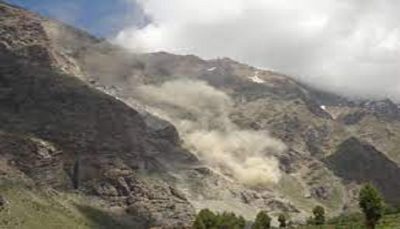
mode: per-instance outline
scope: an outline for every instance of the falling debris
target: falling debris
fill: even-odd
[[[233,107],[233,102],[229,96],[223,92],[201,81],[185,80],[175,80],[169,81],[159,86],[148,85],[137,88],[138,98],[144,103],[149,105],[149,108],[156,111],[154,114],[161,114],[162,118],[174,124],[178,129],[186,147],[196,154],[202,161],[220,173],[235,178],[243,184],[253,187],[271,184],[279,182],[281,176],[281,172],[279,166],[279,162],[273,155],[286,151],[286,146],[280,141],[270,136],[267,132],[249,129],[242,129],[231,120],[229,115]]]
[[[259,78],[258,73],[258,71],[256,71],[254,75],[254,76],[248,78],[255,83],[265,83],[265,81],[263,79]]]

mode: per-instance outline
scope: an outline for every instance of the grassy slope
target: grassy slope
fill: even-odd
[[[330,224],[322,226],[302,226],[297,229],[365,229],[365,226],[363,225],[363,221],[362,217],[355,217],[350,219],[346,219],[341,222],[337,222],[334,224]],[[400,214],[393,214],[389,215],[385,215],[381,220],[379,224],[376,229],[399,229],[400,227]]]
[[[59,193],[54,191],[50,192],[46,192],[39,190],[30,188],[23,185],[7,184],[0,185],[0,195],[4,197],[8,203],[4,209],[0,210],[0,228],[15,229],[51,229],[49,228],[66,229],[74,228],[78,229],[101,228],[129,228],[116,222],[111,215],[105,213],[99,208],[82,204],[89,201],[82,199],[78,194],[67,194]]]

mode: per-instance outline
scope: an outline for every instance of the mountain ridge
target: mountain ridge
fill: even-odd
[[[18,8],[0,3],[0,38],[1,60],[0,117],[3,123],[1,129],[8,136],[21,135],[34,145],[32,154],[38,154],[38,168],[49,163],[45,152],[54,153],[55,164],[44,171],[26,166],[32,155],[12,156],[9,152],[14,144],[6,145],[0,161],[13,169],[7,179],[20,172],[33,181],[56,188],[41,173],[57,175],[49,180],[61,180],[61,192],[73,192],[73,174],[71,170],[77,162],[81,167],[80,192],[85,196],[94,197],[106,202],[106,208],[118,207],[140,227],[189,225],[196,210],[204,208],[221,211],[234,211],[251,219],[261,209],[271,211],[273,216],[283,211],[288,212],[294,220],[302,222],[316,204],[324,205],[332,216],[354,210],[356,203],[354,194],[366,179],[356,177],[350,182],[344,182],[346,176],[338,172],[346,165],[335,159],[335,170],[325,160],[342,154],[341,147],[350,137],[358,140],[349,142],[355,145],[364,144],[370,145],[395,167],[400,165],[400,156],[396,142],[400,137],[399,107],[390,100],[372,101],[354,101],[301,84],[285,75],[239,63],[228,58],[204,60],[193,55],[184,56],[166,53],[135,54],[78,30]],[[230,170],[214,165],[202,157],[197,148],[191,148],[182,122],[198,125],[211,133],[253,133],[266,140],[277,139],[287,145],[285,150],[263,150],[262,155],[276,159],[281,177],[277,183],[254,188],[240,182]],[[222,98],[223,104],[211,103],[216,97],[205,97],[209,103],[199,104],[204,95],[201,91],[197,94],[200,112],[224,120],[214,125],[194,110],[171,101],[154,100],[149,103],[139,93],[152,88],[159,92],[167,85],[175,84],[188,86],[201,86]],[[176,90],[175,96],[192,96],[190,90]],[[400,201],[396,192],[386,196],[394,203]],[[13,160],[22,160],[21,167],[13,165]],[[237,152],[234,158],[248,158]],[[219,124],[228,123],[221,132]],[[378,181],[378,188],[388,189]],[[395,179],[390,187],[398,187]],[[223,135],[220,140],[231,139]],[[51,150],[52,144],[58,150]],[[385,177],[385,170],[380,176]]]

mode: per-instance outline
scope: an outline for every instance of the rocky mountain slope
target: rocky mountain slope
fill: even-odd
[[[287,76],[270,71],[259,69],[227,59],[203,60],[195,56],[182,56],[166,53],[134,54],[59,22],[45,18],[16,7],[0,2],[0,132],[0,181],[8,184],[23,183],[23,189],[44,188],[68,195],[77,192],[84,199],[79,201],[91,207],[97,203],[108,213],[136,228],[160,225],[182,227],[190,223],[196,209],[205,208],[234,211],[251,219],[259,209],[265,209],[273,213],[288,212],[294,220],[302,221],[316,204],[324,205],[331,215],[353,210],[356,191],[361,183],[369,181],[377,185],[392,204],[399,202],[399,181],[395,178],[399,172],[400,154],[397,143],[400,138],[400,118],[398,105],[389,100],[377,101],[353,100],[319,91],[295,81]]]
[[[134,221],[143,227],[153,223],[167,225],[190,221],[194,212],[189,202],[174,187],[160,181],[145,180],[139,175],[140,171],[164,173],[165,169],[163,160],[167,160],[176,167],[196,163],[196,159],[180,146],[177,133],[173,127],[165,126],[159,129],[150,129],[144,120],[136,111],[112,97],[90,87],[78,79],[58,69],[55,55],[45,43],[41,44],[36,42],[46,41],[43,27],[32,14],[1,4],[1,25],[0,66],[1,96],[0,116],[1,124],[0,145],[2,165],[0,169],[4,181],[15,178],[17,174],[21,173],[38,185],[63,191],[81,190],[84,194],[101,198],[110,206],[115,206],[115,211],[122,211],[139,219]],[[9,35],[16,35],[10,40]]]

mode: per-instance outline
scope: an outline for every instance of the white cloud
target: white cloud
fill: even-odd
[[[391,0],[232,0],[139,0],[146,14],[152,18],[152,22],[142,29],[126,28],[116,36],[115,41],[130,49],[142,51],[166,51],[182,54],[196,54],[204,58],[212,58],[225,56],[260,67],[277,70],[324,88],[352,95],[387,96],[400,98],[400,13],[400,2]]]

